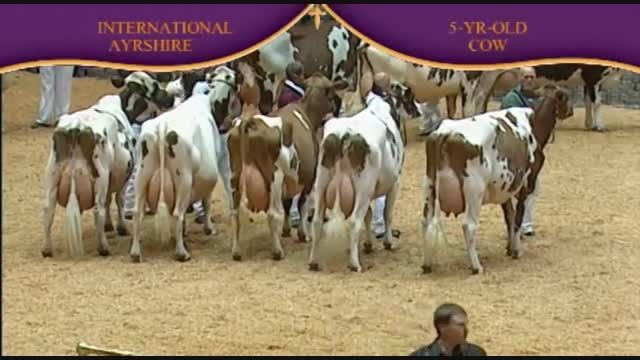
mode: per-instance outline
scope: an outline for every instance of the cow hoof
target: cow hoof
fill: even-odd
[[[53,257],[52,250],[42,250],[41,253],[44,258]]]
[[[134,254],[130,255],[131,261],[134,263],[140,263],[141,261],[141,256],[139,254],[133,255]]]
[[[369,254],[373,251],[373,247],[371,243],[364,243],[364,247],[363,249],[365,254]]]
[[[428,265],[422,265],[421,267],[423,271],[423,274],[428,274],[432,273],[432,266]]]
[[[300,233],[298,235],[298,242],[302,243],[306,243],[307,241],[306,236],[304,234]]]
[[[273,252],[272,255],[272,259],[276,261],[279,261],[283,259],[284,258],[284,254],[281,252]]]
[[[390,243],[386,243],[385,241],[384,245],[384,249],[390,251],[392,250],[392,244]]]
[[[479,275],[483,273],[483,269],[482,268],[478,268],[476,269],[472,269],[472,275]]]
[[[175,259],[180,262],[186,262],[190,260],[190,256],[188,254],[184,253],[182,254],[177,254],[175,255]]]
[[[233,260],[236,261],[240,261],[242,260],[242,256],[239,254],[233,254],[232,257]]]
[[[114,228],[112,223],[107,223],[106,225],[105,223],[104,230],[106,232],[110,232],[114,231]]]
[[[127,228],[123,226],[124,227],[117,227],[117,234],[120,236],[128,236],[129,234],[128,230]]]
[[[357,266],[349,265],[349,269],[353,272],[359,272],[357,273],[361,272],[361,267]]]
[[[205,228],[204,230],[204,234],[207,235],[207,236],[212,234],[213,232],[213,230],[209,228]]]
[[[290,229],[286,229],[282,231],[282,237],[289,238],[287,237],[291,237],[291,233]]]
[[[312,263],[310,264],[309,265],[309,270],[311,271],[315,271],[315,272],[319,271],[319,264],[317,263]]]
[[[110,255],[110,251],[107,249],[98,249],[98,252],[100,256],[106,257]]]

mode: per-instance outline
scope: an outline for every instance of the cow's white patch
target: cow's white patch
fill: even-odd
[[[277,85],[281,83],[285,77],[286,68],[288,64],[294,62],[294,53],[298,51],[293,45],[290,34],[285,32],[273,41],[264,46],[259,50],[260,54],[258,66],[263,69],[266,75],[264,81],[264,86],[265,90],[271,93],[276,104],[277,102]],[[274,81],[271,80],[272,76]]]
[[[333,59],[332,79],[342,78],[346,78],[344,68],[340,69],[338,67],[340,63],[347,60],[348,53],[350,48],[348,38],[348,31],[342,26],[334,26],[328,36],[327,41],[328,48],[332,55]]]

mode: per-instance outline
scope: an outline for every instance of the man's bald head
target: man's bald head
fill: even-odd
[[[529,92],[533,91],[534,87],[534,82],[536,77],[536,73],[534,67],[521,67],[520,70],[520,81],[521,87],[523,92]]]

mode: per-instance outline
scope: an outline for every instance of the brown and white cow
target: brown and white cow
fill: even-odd
[[[343,26],[333,19],[326,19],[321,22],[319,30],[315,28],[313,22],[304,21],[300,22],[271,42],[258,50],[232,63],[247,62],[256,72],[256,78],[261,91],[260,112],[264,114],[268,114],[275,110],[284,85],[287,66],[296,61],[300,62],[304,68],[304,77],[306,78],[317,72],[321,73],[332,81],[351,80],[354,73],[356,61],[356,48],[360,41]]]
[[[248,210],[255,213],[266,212],[273,242],[272,247],[272,254],[274,261],[284,259],[284,252],[281,241],[285,217],[283,202],[300,194],[299,208],[304,210],[304,202],[313,185],[318,149],[316,134],[326,116],[336,111],[335,92],[347,86],[345,81],[332,82],[322,74],[314,74],[305,80],[306,93],[299,103],[292,103],[267,116],[256,114],[247,118],[240,118],[228,134],[227,142],[231,167],[231,183],[233,190],[232,229],[232,258],[239,262],[242,258],[239,242],[240,233],[239,208],[244,204]],[[299,239],[304,240],[304,234],[299,227]]]
[[[118,95],[108,95],[101,98],[95,106],[68,115],[62,116],[52,136],[52,146],[45,172],[45,202],[43,210],[44,236],[41,252],[45,258],[53,255],[51,236],[51,228],[54,218],[56,202],[65,208],[65,225],[70,252],[74,255],[80,255],[85,251],[82,241],[81,212],[94,208],[94,213],[99,255],[106,256],[110,253],[105,231],[113,230],[109,210],[112,196],[115,195],[118,212],[117,232],[125,236],[128,232],[124,221],[123,208],[124,185],[131,175],[136,161],[134,150],[133,131],[129,123],[147,109],[163,106],[152,101],[169,102],[165,92],[152,86],[145,75],[141,73],[134,73],[123,80],[127,87]],[[151,99],[139,94],[155,94]]]
[[[423,213],[424,257],[423,272],[430,273],[439,248],[438,236],[443,234],[439,221],[440,212],[456,215],[465,214],[463,229],[473,274],[483,273],[483,269],[476,251],[476,230],[478,226],[481,207],[485,204],[500,204],[504,207],[511,205],[511,200],[526,183],[533,163],[537,143],[531,129],[530,120],[533,115],[533,110],[528,108],[511,108],[503,110],[490,112],[459,120],[445,120],[426,138],[426,154],[425,203]],[[510,252],[519,255],[521,251],[520,239],[511,231],[509,235]]]

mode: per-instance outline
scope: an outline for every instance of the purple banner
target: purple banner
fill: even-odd
[[[36,5],[2,4],[0,11],[0,67],[29,61],[67,59],[104,61],[137,65],[165,66],[191,64],[224,58],[251,48],[278,32],[302,14],[308,6],[304,4],[153,4],[100,4],[86,5],[58,4]]]
[[[0,67],[37,61],[70,60],[74,63],[107,62],[138,67],[152,66],[204,66],[205,62],[225,61],[240,57],[264,45],[278,33],[291,26],[312,6],[302,4],[111,4],[81,5],[63,4],[31,5],[9,4],[0,6]],[[420,60],[456,65],[486,65],[512,63],[521,61],[584,58],[640,66],[640,44],[635,40],[634,29],[640,13],[640,5],[563,5],[541,4],[512,5],[460,4],[444,5],[422,4],[337,4],[323,7],[330,15],[335,15],[358,35],[393,52]],[[315,16],[321,12],[314,8],[309,14]]]
[[[587,58],[614,61],[640,67],[640,44],[636,39],[636,27],[639,19],[640,5],[635,4],[615,5],[593,4],[588,5],[516,4],[453,4],[447,5],[421,4],[337,4],[329,6],[330,10],[364,36],[381,45],[402,54],[423,60],[453,64],[470,64],[479,65],[554,58]]]

